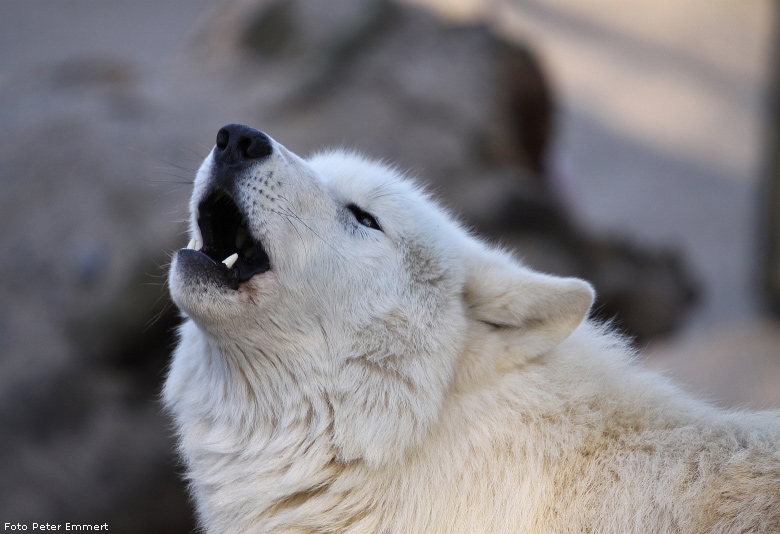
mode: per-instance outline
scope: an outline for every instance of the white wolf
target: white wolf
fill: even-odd
[[[191,204],[191,245],[174,255],[170,272],[171,295],[186,317],[164,391],[164,400],[174,416],[201,525],[212,533],[447,533],[662,532],[693,533],[780,532],[780,417],[771,413],[755,414],[720,411],[686,396],[661,378],[638,367],[621,339],[586,319],[594,294],[587,282],[538,274],[473,237],[395,170],[351,154],[331,152],[303,160],[263,134],[244,126],[230,125],[219,131],[216,145],[197,174]]]

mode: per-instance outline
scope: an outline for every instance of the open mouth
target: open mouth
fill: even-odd
[[[198,224],[203,241],[200,252],[207,256],[226,271],[228,283],[236,290],[239,284],[248,280],[254,275],[266,272],[270,269],[270,260],[261,243],[253,238],[238,207],[228,194],[218,189],[200,203],[198,210]],[[198,244],[192,242],[188,248],[196,248]]]

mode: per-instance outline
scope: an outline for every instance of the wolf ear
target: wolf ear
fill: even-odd
[[[471,317],[495,327],[508,329],[513,341],[529,360],[547,352],[565,340],[585,318],[593,302],[595,294],[593,288],[587,282],[574,278],[564,278],[542,274],[521,266],[507,255],[497,251],[482,250],[470,259],[464,293]]]

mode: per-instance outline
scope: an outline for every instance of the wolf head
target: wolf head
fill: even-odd
[[[219,131],[216,145],[198,171],[191,202],[191,246],[175,253],[169,273],[172,298],[190,321],[185,324],[175,358],[221,360],[227,382],[231,373],[240,373],[247,403],[262,399],[253,417],[280,420],[313,398],[324,399],[329,411],[332,445],[342,461],[360,459],[375,465],[396,460],[421,441],[435,424],[459,358],[468,344],[481,343],[523,361],[545,354],[566,338],[586,316],[594,295],[589,285],[579,280],[558,278],[529,271],[503,252],[491,249],[465,231],[424,193],[394,169],[345,152],[327,152],[303,160],[261,132],[244,126],[229,125]],[[474,325],[486,325],[496,338],[473,339]]]

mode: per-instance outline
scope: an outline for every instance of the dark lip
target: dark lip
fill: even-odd
[[[253,237],[238,205],[227,191],[217,188],[204,198],[198,206],[198,224],[203,242],[200,253],[208,257],[219,267],[224,269],[229,285],[234,289],[257,274],[267,272],[271,267],[269,257],[261,242]],[[239,256],[233,266],[229,269],[222,261],[236,252]]]

